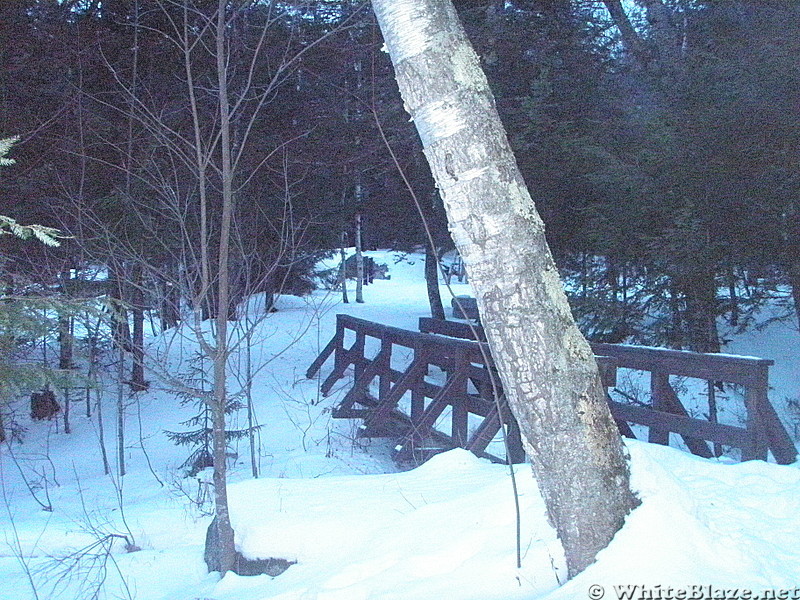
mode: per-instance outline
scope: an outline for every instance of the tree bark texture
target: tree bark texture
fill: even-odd
[[[144,374],[144,314],[143,271],[141,263],[133,266],[131,299],[133,323],[132,342],[132,361],[130,386],[132,391],[138,392],[146,390],[148,386]]]
[[[228,340],[229,268],[230,239],[234,207],[232,154],[230,132],[231,118],[227,83],[226,18],[226,0],[219,0],[216,17],[216,53],[218,85],[217,90],[220,114],[220,145],[222,169],[222,211],[220,227],[218,269],[216,292],[217,307],[216,324],[216,345],[213,355],[213,398],[211,402],[212,411],[215,513],[220,555],[220,572],[224,574],[233,568],[235,560],[235,541],[230,519],[227,493],[226,454],[227,361],[229,354]]]
[[[349,303],[347,288],[346,261],[346,249],[345,251],[346,235],[343,231],[341,235],[340,258],[341,259],[339,278],[341,283],[342,295],[342,301],[345,305]]]
[[[721,347],[716,320],[719,307],[717,296],[717,284],[713,273],[709,272],[705,277],[699,277],[692,281],[692,285],[685,288],[684,293],[686,301],[686,344],[689,350],[707,353],[720,353]]]
[[[789,280],[792,290],[792,294],[795,311],[795,315],[800,325],[800,265],[796,264],[790,265],[789,272]]]
[[[650,34],[655,44],[658,57],[663,66],[673,67],[678,62],[681,43],[681,37],[673,22],[672,12],[662,0],[640,0],[640,4],[645,8],[647,21],[650,27]]]
[[[439,264],[436,250],[428,243],[426,246],[425,271],[427,294],[431,311],[431,317],[443,320],[446,318],[439,288]]]
[[[113,283],[111,289],[109,301],[111,312],[110,317],[112,321],[112,332],[114,343],[127,352],[131,351],[131,334],[123,290],[124,272],[125,270],[123,265],[114,264],[110,268],[110,273]]]
[[[361,212],[357,212],[355,216],[355,246],[356,268],[356,303],[364,303],[363,293],[364,273],[364,260],[362,242],[362,216]]]
[[[619,433],[607,407],[604,390],[591,349],[576,327],[544,235],[544,228],[517,167],[484,73],[459,21],[451,0],[373,0],[373,6],[392,60],[403,100],[415,123],[446,208],[451,234],[467,267],[494,359],[497,364],[508,401],[518,420],[551,523],[562,541],[570,577],[576,575],[593,562],[597,552],[607,545],[637,502],[629,487],[629,472]]]
[[[161,330],[165,331],[177,326],[181,318],[180,307],[181,302],[180,269],[176,266],[171,264],[166,267],[172,274],[167,276],[159,283],[162,288],[160,318],[161,316]]]
[[[126,399],[125,388],[125,350],[121,347],[118,348],[117,399],[117,457],[118,475],[122,478],[126,473],[125,448],[125,403]]]
[[[59,364],[59,369],[66,370],[73,368],[73,347],[74,343],[73,326],[73,317],[65,310],[59,312],[58,317]],[[66,269],[61,275],[63,283],[61,288],[62,294],[69,295],[65,285],[71,278],[71,273],[70,269]]]
[[[647,49],[642,39],[633,26],[624,8],[621,0],[604,0],[604,4],[612,18],[620,33],[623,44],[637,60],[641,65],[646,65],[649,60]]]

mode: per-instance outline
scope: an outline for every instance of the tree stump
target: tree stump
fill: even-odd
[[[61,411],[61,407],[56,399],[53,390],[46,389],[41,392],[31,394],[31,418],[37,420],[47,420],[51,419]]]

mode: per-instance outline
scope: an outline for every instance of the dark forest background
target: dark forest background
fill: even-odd
[[[548,237],[585,335],[596,341],[642,343],[713,352],[722,348],[720,322],[739,328],[752,327],[754,312],[766,302],[783,308],[783,317],[794,326],[800,297],[800,7],[794,1],[693,0],[471,0],[456,3],[488,76],[517,159],[547,226]],[[199,0],[5,0],[0,3],[0,138],[19,137],[10,155],[17,163],[0,171],[0,215],[57,228],[69,236],[56,249],[2,235],[0,274],[8,296],[109,294],[122,340],[149,309],[166,329],[180,321],[186,298],[200,294],[202,254],[216,256],[223,171],[214,149],[219,145],[218,71],[208,19],[218,3]],[[231,263],[232,305],[253,292],[306,294],[312,287],[312,268],[323,255],[353,244],[357,217],[362,221],[365,247],[408,249],[428,244],[418,204],[440,253],[452,247],[437,194],[415,133],[399,98],[390,65],[368,4],[352,0],[272,1],[229,2],[226,70],[235,168]],[[217,314],[213,295],[208,295],[204,316]],[[198,209],[203,194],[208,212]]]

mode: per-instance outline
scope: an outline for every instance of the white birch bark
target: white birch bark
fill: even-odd
[[[497,363],[507,398],[526,440],[528,453],[551,520],[564,547],[570,577],[593,563],[596,553],[607,545],[637,501],[629,489],[629,474],[620,437],[605,401],[605,394],[590,347],[577,329],[544,236],[544,227],[520,174],[494,104],[494,100],[477,57],[467,39],[450,0],[373,0],[373,6],[393,63],[403,100],[415,123],[446,207],[451,234],[466,264],[493,355]]]

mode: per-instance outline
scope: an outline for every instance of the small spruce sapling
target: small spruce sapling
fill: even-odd
[[[213,466],[212,444],[213,440],[212,413],[209,403],[213,398],[211,384],[205,369],[205,355],[199,352],[191,358],[187,374],[182,379],[186,386],[176,392],[181,401],[181,405],[193,405],[197,407],[197,413],[180,424],[190,429],[182,432],[166,431],[167,438],[177,445],[191,447],[192,451],[179,468],[186,471],[187,476],[193,477],[206,468]],[[225,435],[227,443],[246,438],[251,431],[248,427],[243,429],[226,430]],[[233,396],[226,405],[226,414],[230,415],[245,406]],[[259,425],[252,429],[259,429]]]

